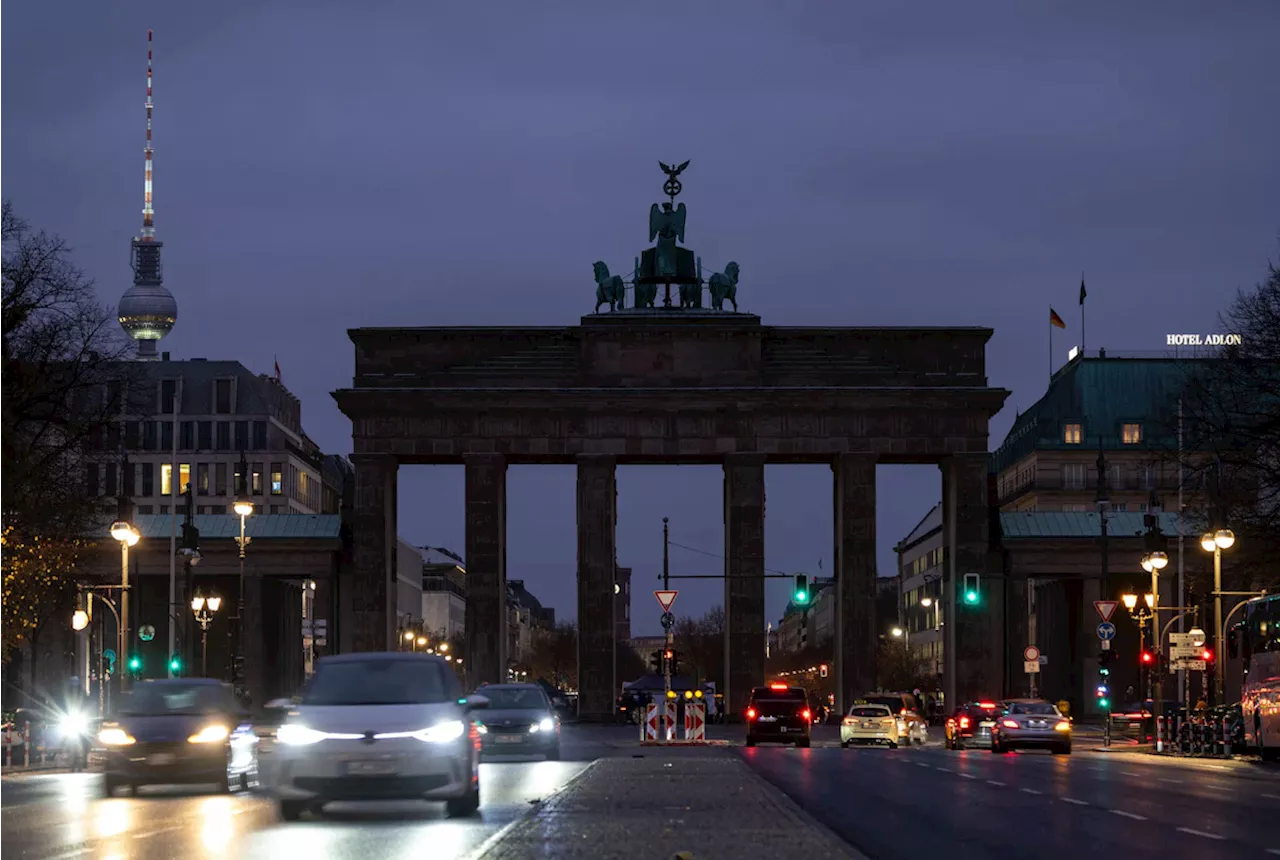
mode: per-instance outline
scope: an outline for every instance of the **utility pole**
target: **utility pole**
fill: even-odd
[[[1101,599],[1109,599],[1109,591],[1108,580],[1109,570],[1107,509],[1109,505],[1109,490],[1106,471],[1107,467],[1103,444],[1103,438],[1100,434],[1098,442],[1098,455],[1096,463],[1097,478],[1095,499],[1099,515],[1101,560],[1100,583]],[[1110,732],[1111,716],[1110,697],[1107,696],[1105,712],[1104,746],[1110,746]],[[1103,667],[1099,656],[1099,668]]]
[[[663,590],[669,590],[669,518],[663,517]]]

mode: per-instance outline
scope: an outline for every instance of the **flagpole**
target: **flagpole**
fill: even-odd
[[[1052,332],[1054,327],[1053,324],[1053,316],[1054,312],[1051,305],[1049,308],[1050,312],[1049,319],[1050,326],[1049,333],[1049,356],[1048,354],[1049,379],[1050,383],[1052,382],[1053,364]]]
[[[1079,298],[1081,321],[1081,356],[1084,357],[1087,355],[1085,334],[1085,325],[1084,302],[1085,297],[1084,280],[1084,272],[1082,271],[1081,293]]]

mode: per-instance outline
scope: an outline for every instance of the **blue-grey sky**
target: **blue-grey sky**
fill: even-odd
[[[178,357],[232,358],[267,373],[277,355],[286,385],[302,398],[305,429],[328,451],[350,451],[350,427],[327,393],[349,383],[354,358],[344,329],[357,325],[572,324],[593,306],[592,261],[624,271],[645,243],[649,204],[661,198],[657,161],[693,160],[684,178],[689,242],[713,269],[738,260],[742,307],[777,325],[991,325],[990,380],[1015,392],[992,426],[992,447],[1046,385],[1050,304],[1070,323],[1054,342],[1059,362],[1079,332],[1077,293],[1082,269],[1088,278],[1088,346],[1160,350],[1165,332],[1211,330],[1217,309],[1263,274],[1280,226],[1280,81],[1274,62],[1280,19],[1276,0],[1077,2],[778,3],[755,0],[665,6],[597,2],[361,3],[309,0],[197,4],[44,0],[6,5],[3,35],[3,194],[33,224],[65,235],[109,304],[129,286],[128,243],[141,224],[146,28],[155,28],[155,201],[158,237],[165,241],[165,279],[180,304],[178,327],[162,346]],[[620,473],[619,560],[636,568],[636,630],[656,632],[657,606],[644,592],[661,565],[661,516],[673,518],[673,539],[717,555],[723,546],[718,468],[623,468]],[[524,466],[510,472],[508,572],[565,615],[574,614],[574,469]],[[831,556],[830,471],[818,467],[769,467],[766,564],[775,571],[812,571]],[[401,470],[401,535],[417,543],[464,548],[461,469],[415,467]],[[938,499],[940,481],[933,467],[880,468],[878,550],[883,572],[893,568],[892,547]],[[682,583],[678,609],[699,613],[720,600],[719,582]],[[673,567],[682,572],[719,572],[717,558],[673,550]],[[770,617],[783,609],[787,584],[770,581]]]

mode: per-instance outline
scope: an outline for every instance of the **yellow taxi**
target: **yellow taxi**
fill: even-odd
[[[841,747],[847,748],[856,744],[883,743],[894,749],[898,747],[899,731],[897,718],[887,705],[868,702],[864,700],[856,700],[842,720],[840,730]]]

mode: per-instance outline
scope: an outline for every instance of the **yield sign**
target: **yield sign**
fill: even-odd
[[[1114,612],[1118,605],[1118,601],[1106,600],[1096,600],[1093,604],[1103,622],[1109,622]]]
[[[677,596],[678,591],[674,590],[655,590],[654,594],[664,612],[669,611]]]

